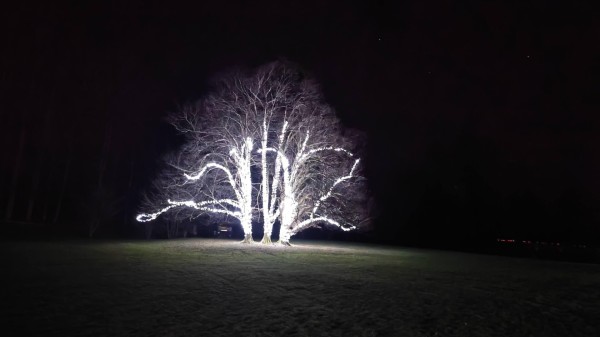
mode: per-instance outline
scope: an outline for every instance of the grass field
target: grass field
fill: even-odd
[[[225,240],[186,239],[169,241],[1,243],[2,335],[55,336],[374,336],[600,336],[600,265],[580,264],[435,251],[345,244],[301,242],[293,247],[266,247],[258,245],[244,245]]]

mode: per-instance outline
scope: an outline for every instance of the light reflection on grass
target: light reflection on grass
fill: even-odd
[[[493,336],[518,335],[571,336],[591,334],[598,325],[600,294],[600,266],[487,256],[459,253],[328,242],[296,241],[292,247],[247,245],[231,240],[182,239],[165,241],[65,242],[0,243],[0,258],[4,267],[0,285],[4,292],[1,314],[6,319],[8,331],[19,331],[24,335],[179,335],[189,333],[211,336],[266,335],[406,335]]]

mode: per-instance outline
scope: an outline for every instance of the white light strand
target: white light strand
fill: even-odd
[[[333,191],[336,186],[337,185],[353,177],[353,173],[355,170],[360,160],[361,159],[356,159],[348,175],[338,178],[332,185],[329,190],[325,195],[321,196],[319,200],[316,202],[314,207],[311,213],[310,218],[314,218],[313,217],[321,203],[327,199],[331,196]]]
[[[161,214],[176,206],[184,206],[209,212],[220,213],[226,214],[239,219],[246,236],[252,235],[252,186],[250,165],[253,146],[253,142],[252,138],[248,137],[242,147],[245,156],[240,156],[238,152],[235,148],[231,148],[230,155],[234,158],[237,168],[237,172],[240,179],[240,188],[238,189],[233,176],[228,168],[220,164],[213,162],[207,164],[196,174],[192,175],[184,174],[187,179],[193,181],[200,179],[208,170],[214,168],[222,170],[227,176],[230,184],[236,196],[237,200],[229,199],[224,199],[196,202],[192,200],[182,201],[167,201],[170,205],[154,213],[137,215],[136,220],[140,222],[146,222],[154,220]],[[233,211],[223,208],[205,207],[208,205],[220,205],[225,204],[236,207],[240,211]]]
[[[241,199],[241,196],[234,179],[229,169],[222,165],[214,162],[210,162],[205,165],[197,174],[193,175],[189,175],[184,172],[184,176],[189,180],[194,181],[200,179],[208,170],[212,168],[216,168],[222,170],[227,176],[230,184],[235,193],[238,200]]]
[[[286,170],[289,166],[289,161],[286,156],[282,152],[277,150],[273,148],[266,148],[266,151],[269,152],[274,152],[276,153],[280,156],[284,170]],[[258,153],[262,153],[262,149],[260,149],[259,148]]]
[[[284,174],[284,200],[281,201],[281,219],[280,238],[281,242],[289,242],[290,238],[304,227],[315,222],[325,222],[340,228],[345,231],[355,230],[355,226],[344,227],[338,222],[326,217],[320,217],[314,218],[313,214],[318,208],[320,203],[330,197],[335,186],[346,180],[350,179],[353,175],[361,159],[356,159],[348,175],[338,178],[326,194],[322,196],[313,210],[310,218],[292,227],[292,224],[297,215],[298,204],[295,199],[295,196],[292,192],[291,183],[289,173],[289,161],[283,153],[272,148],[266,148],[266,151],[274,152],[278,154],[281,158]],[[352,155],[351,153],[341,148],[327,147],[315,149],[308,152],[305,157],[317,151],[332,150]]]
[[[291,169],[290,176],[294,179],[295,179],[298,169],[302,161],[303,155],[304,157],[304,152],[310,136],[310,133],[308,129],[306,132],[306,136],[300,149],[296,156],[297,160],[294,160],[293,165]]]
[[[263,220],[264,236],[270,238],[272,227],[273,222],[271,219],[269,209],[269,199],[270,195],[269,190],[269,178],[267,162],[267,153],[266,149],[268,144],[268,129],[266,121],[266,113],[263,119],[262,141],[261,144],[263,150],[258,152],[261,154],[261,187],[262,208]]]
[[[297,213],[297,207],[298,205],[292,192],[289,170],[289,161],[287,157],[282,152],[277,150],[273,148],[267,148],[266,151],[277,153],[281,160],[283,170],[284,182],[284,197],[280,204],[280,209],[278,210],[281,214],[281,228],[291,225]]]
[[[223,213],[229,215],[238,219],[241,221],[242,217],[242,213],[238,212],[235,212],[223,209],[212,208],[204,207],[199,208],[199,209],[204,211],[216,213]]]
[[[240,212],[241,214],[239,220],[246,236],[251,238],[252,230],[252,190],[251,167],[251,159],[253,147],[253,139],[247,136],[244,149],[244,155],[238,162],[238,173],[240,180],[241,194],[238,198],[240,205]]]
[[[298,204],[292,191],[289,168],[289,160],[282,152],[272,148],[268,148],[265,150],[272,152],[276,152],[281,161],[284,179],[283,180],[284,185],[283,198],[280,203],[279,211],[281,215],[280,236],[280,242],[288,242],[290,237],[294,234],[290,230],[290,228],[297,215]]]
[[[299,161],[303,161],[304,160],[309,156],[317,152],[330,150],[338,152],[342,152],[346,154],[351,157],[355,156],[349,151],[345,149],[337,147],[328,146],[326,147],[322,147],[314,149],[312,149],[305,153],[300,156]]]
[[[293,228],[291,235],[293,235],[299,232],[302,228],[307,226],[312,223],[317,222],[325,222],[338,227],[344,231],[348,231],[356,229],[356,227],[352,225],[347,227],[342,226],[340,223],[334,220],[330,219],[326,217],[315,217],[317,218],[308,219],[301,222]]]
[[[263,120],[262,148],[257,151],[261,156],[261,173],[262,177],[261,186],[263,225],[265,238],[270,237],[274,223],[277,217],[279,212],[274,210],[277,197],[277,193],[280,177],[280,172],[282,164],[282,153],[272,148],[267,148],[268,142],[268,130],[265,116]],[[267,159],[266,154],[271,151],[276,153],[274,175],[272,185],[269,182]],[[279,147],[281,147],[284,141],[288,122],[284,120],[279,138]]]
[[[281,146],[283,143],[285,137],[286,129],[287,131],[288,122],[286,121],[284,121],[281,133],[279,139],[279,145]]]
[[[176,207],[181,206],[185,206],[196,209],[201,210],[218,213],[224,213],[240,219],[241,214],[240,212],[236,212],[224,209],[209,208],[203,206],[209,205],[224,204],[228,204],[235,207],[239,208],[238,204],[235,200],[229,199],[210,200],[208,201],[196,202],[192,200],[182,201],[173,201],[169,199],[167,202],[170,205],[166,207],[157,212],[149,214],[141,214],[135,217],[138,222],[148,222],[156,219],[160,214],[164,213],[170,209]]]
[[[292,180],[295,180],[296,175],[298,170],[305,160],[311,155],[318,152],[323,151],[329,151],[329,150],[337,152],[342,152],[350,157],[354,157],[354,154],[347,150],[342,148],[337,147],[327,146],[309,150],[307,153],[300,152],[297,158],[298,158],[294,163],[291,173]],[[307,130],[307,136],[305,142],[308,140],[309,134]],[[304,144],[303,147],[304,150]]]
[[[269,206],[269,213],[274,222],[278,215],[274,214],[279,212],[274,210],[276,201],[276,197],[279,184],[280,175],[280,171],[282,164],[281,160],[282,152],[278,149],[275,163],[274,177],[273,179],[271,191],[271,202]],[[286,129],[287,131],[288,122],[284,121],[279,139],[279,146],[281,150],[282,146],[285,138]]]
[[[174,201],[168,200],[168,203],[172,205],[177,205],[179,206],[184,205],[190,207],[201,207],[206,205],[225,204],[226,204],[239,208],[239,204],[236,200],[230,199],[219,199],[215,200],[210,200],[198,202],[192,201],[194,200],[180,201]]]
[[[136,220],[139,222],[148,222],[154,220],[161,214],[165,212],[174,207],[176,207],[174,205],[170,205],[154,213],[147,214],[143,213],[136,216]]]
[[[299,152],[299,156],[302,156],[306,147],[306,146],[308,142],[310,133],[309,130],[307,130],[305,139],[304,139],[303,143]]]

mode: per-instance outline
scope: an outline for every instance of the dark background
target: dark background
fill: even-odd
[[[176,148],[181,140],[163,117],[205,94],[211,76],[233,66],[255,66],[281,58],[296,62],[318,79],[327,99],[346,125],[367,131],[366,173],[377,204],[373,231],[366,236],[377,241],[427,246],[461,248],[488,244],[499,238],[593,244],[600,241],[600,155],[598,92],[600,24],[591,2],[542,1],[365,1],[351,2],[301,1],[192,2],[184,5],[161,1],[33,2],[3,5],[0,23],[0,116],[2,151],[0,170],[0,213],[7,233],[16,229],[51,234],[86,235],[81,226],[95,210],[91,205],[107,204],[109,221],[97,232],[100,237],[134,237],[138,230],[133,220],[140,196],[158,170],[161,155]]]

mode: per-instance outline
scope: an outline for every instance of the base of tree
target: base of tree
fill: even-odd
[[[265,244],[269,245],[273,243],[271,240],[271,239],[270,235],[265,234],[262,239],[261,244]]]
[[[254,241],[251,234],[245,234],[245,236],[243,240],[242,239],[241,243],[246,243],[246,244],[250,243],[254,243]]]
[[[278,245],[285,246],[292,246],[290,242],[288,241],[281,241],[281,240],[277,242]]]

